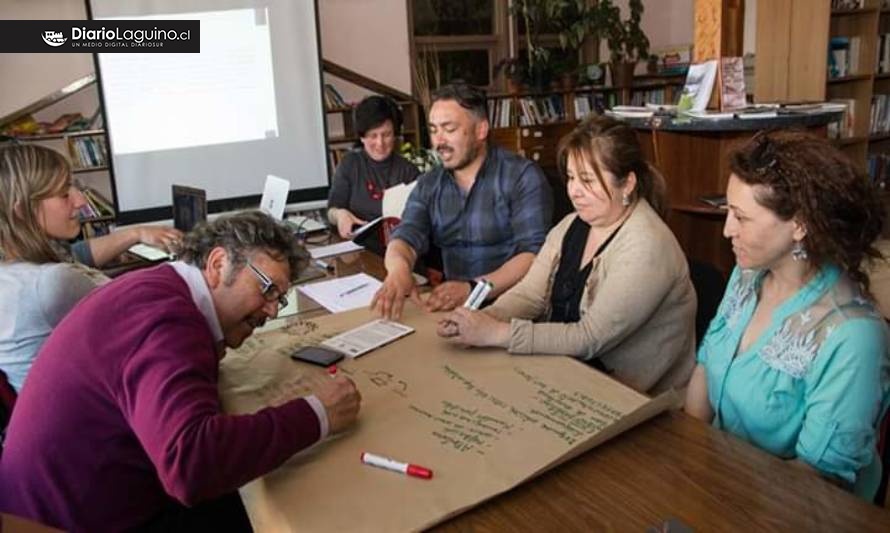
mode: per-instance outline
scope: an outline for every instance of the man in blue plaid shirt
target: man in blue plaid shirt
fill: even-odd
[[[480,91],[464,83],[456,83],[439,88],[434,95],[428,123],[432,143],[443,165],[421,176],[408,200],[400,223],[393,232],[385,256],[387,276],[372,302],[372,308],[382,316],[393,319],[400,317],[405,297],[410,297],[429,311],[449,310],[464,303],[475,284],[483,279],[493,284],[489,300],[510,288],[524,276],[545,239],[552,217],[552,193],[543,172],[535,163],[503,149],[488,144],[489,125],[485,97]],[[428,250],[430,242],[441,249],[446,281],[435,288],[424,304],[420,302],[411,272],[418,257]]]

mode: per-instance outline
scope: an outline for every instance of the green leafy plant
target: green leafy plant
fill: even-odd
[[[599,36],[606,39],[610,54],[610,59],[613,63],[624,62],[635,62],[648,59],[650,41],[640,27],[642,13],[645,11],[641,0],[629,0],[630,17],[622,21],[619,7],[614,5],[611,0],[599,0],[594,10],[592,26]]]
[[[530,83],[540,90],[548,83],[551,76],[550,51],[541,44],[540,38],[547,16],[547,5],[551,0],[518,0],[511,6],[513,16],[521,17],[525,24],[526,54],[528,63],[527,76]]]
[[[413,164],[422,172],[427,172],[440,165],[441,163],[437,153],[433,150],[421,147],[415,147],[409,142],[405,142],[400,147],[400,155]]]

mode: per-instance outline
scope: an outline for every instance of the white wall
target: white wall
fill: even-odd
[[[644,9],[641,24],[642,29],[650,41],[650,50],[679,45],[691,45],[693,41],[693,8],[694,0],[643,0]],[[622,19],[626,19],[629,15],[628,0],[615,0],[614,4],[620,8],[622,13]],[[601,61],[609,61],[609,52],[607,44],[603,40],[600,50]]]
[[[407,2],[403,0],[319,0],[322,50],[324,58],[406,93],[411,93],[411,83],[407,10]],[[364,94],[359,91],[355,95],[343,94],[346,99],[358,99]],[[338,82],[338,88],[347,86]],[[353,92],[347,88],[346,93]]]
[[[57,90],[74,81],[94,71],[91,53],[40,53],[38,54],[0,54],[0,116],[5,115]],[[80,19],[86,18],[83,0],[0,0],[0,20],[18,20],[45,19],[49,20]],[[78,102],[66,102],[66,106],[77,108]]]

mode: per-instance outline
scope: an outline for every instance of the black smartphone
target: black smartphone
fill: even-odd
[[[291,355],[292,359],[327,367],[343,359],[344,354],[338,351],[332,349],[316,346],[304,346],[294,351]]]

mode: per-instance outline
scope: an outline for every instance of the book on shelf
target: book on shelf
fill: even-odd
[[[864,6],[864,0],[831,0],[831,9],[836,10],[845,10],[862,9]]]
[[[870,178],[871,182],[881,189],[886,189],[890,175],[890,154],[877,153],[873,153],[868,155],[866,166],[867,172]]]
[[[644,106],[650,104],[654,104],[658,105],[672,103],[666,101],[666,96],[667,92],[663,87],[658,89],[650,89],[636,90],[632,91],[630,106]]]
[[[331,168],[336,168],[340,163],[345,155],[351,150],[346,148],[329,148],[329,153]]]
[[[87,218],[98,218],[115,217],[115,212],[110,202],[94,189],[87,187],[82,187],[81,190],[86,201],[85,207],[93,214]]]
[[[829,102],[823,103],[823,108],[827,111],[841,111],[843,115],[836,121],[830,122],[827,126],[828,138],[837,139],[853,137],[854,133],[856,100],[851,98],[845,99],[833,99]]]
[[[741,119],[755,119],[774,118],[779,115],[779,105],[754,105],[752,106],[747,106],[743,108],[735,110],[735,117]]]
[[[104,135],[100,134],[89,136],[67,137],[67,145],[69,154],[75,169],[84,169],[96,167],[101,167],[107,165],[107,147]]]
[[[882,134],[890,132],[890,95],[886,94],[875,94],[872,98],[870,112],[870,123],[869,134]]]
[[[746,96],[743,57],[723,57],[720,61],[720,75],[721,105],[721,110],[728,110],[744,108],[746,105]]]
[[[825,112],[827,110],[823,102],[819,102],[817,103],[782,104],[780,108],[780,112],[792,114],[817,114]]]
[[[703,110],[699,111],[693,110],[684,112],[685,115],[700,120],[725,120],[735,118],[735,113],[731,111]]]
[[[329,109],[343,108],[350,107],[336,88],[332,84],[326,83],[324,86],[324,99],[326,107]]]
[[[840,36],[836,37],[832,37],[829,42],[828,67],[828,78],[835,78],[847,76],[855,74],[859,72],[859,62],[861,38],[857,36]]]
[[[710,60],[702,63],[694,64],[689,67],[683,91],[683,96],[680,98],[688,98],[691,102],[691,110],[696,111],[702,111],[706,109],[712,93],[717,75],[718,65],[716,60]]]
[[[608,114],[620,118],[649,118],[653,116],[655,112],[654,110],[644,106],[615,106],[605,112]]]
[[[877,44],[877,58],[876,73],[881,74],[890,73],[890,33],[883,33],[878,35]]]
[[[664,75],[681,75],[686,74],[690,64],[692,55],[692,44],[662,47],[655,48],[651,50],[651,55],[657,56],[658,73]]]

